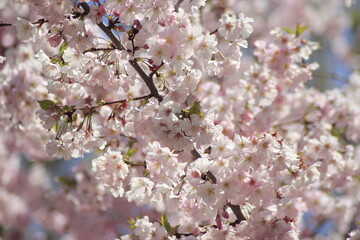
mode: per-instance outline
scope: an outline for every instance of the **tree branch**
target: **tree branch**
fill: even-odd
[[[115,50],[115,48],[93,48],[95,47],[88,49],[84,51],[83,50],[83,54],[84,54],[88,52],[104,51],[108,51]]]
[[[110,102],[107,102],[101,105],[102,106],[114,104],[119,103],[123,103],[128,101],[132,101],[139,100],[152,97],[152,94],[148,94],[150,95],[147,95],[135,98],[128,99],[124,99]]]
[[[122,50],[126,49],[125,48],[120,41],[113,33],[111,29],[102,22],[101,22],[97,24],[102,31],[107,35],[114,44],[115,45],[117,49]]]
[[[158,90],[155,85],[152,78],[148,75],[145,72],[138,63],[136,59],[132,60],[129,60],[129,62],[133,68],[137,71],[141,78],[143,79],[150,91],[152,96],[158,99],[160,103],[163,99],[163,97],[159,94]],[[97,24],[100,28],[110,39],[118,50],[125,50],[125,48],[118,38],[114,35],[111,29],[102,22]]]
[[[6,23],[2,23],[1,21],[0,26],[0,27],[11,26],[12,26],[12,24]]]
[[[153,82],[153,79],[144,72],[144,71],[138,63],[136,59],[134,60],[129,60],[129,62],[133,67],[139,74],[143,80],[144,80],[152,95],[153,96],[159,100],[160,103],[163,99],[163,98],[159,93],[156,87]]]
[[[178,0],[176,4],[175,3],[175,7],[174,11],[177,12],[178,12],[179,8],[181,4],[184,0]]]
[[[144,81],[149,89],[151,93],[151,96],[156,97],[160,103],[163,99],[163,97],[159,94],[158,90],[155,85],[152,78],[148,75],[145,72],[138,63],[136,59],[132,60],[128,60],[131,65],[137,72]],[[97,24],[102,31],[107,35],[118,50],[125,50],[125,48],[121,42],[114,34],[111,27],[107,26],[102,22],[101,22]],[[86,3],[81,3],[80,5],[84,10],[84,11],[83,15],[87,15],[90,11],[89,5]]]
[[[230,225],[234,226],[235,226],[235,225],[240,223],[242,221],[246,220],[246,219],[241,211],[241,209],[239,205],[234,205],[230,203],[228,203],[228,205],[232,210],[237,218],[237,220]]]

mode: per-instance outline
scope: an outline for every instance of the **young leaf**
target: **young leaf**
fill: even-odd
[[[294,34],[293,30],[289,29],[291,28],[284,27],[283,29],[285,29],[283,30],[289,34]]]
[[[167,216],[164,214],[163,213],[160,220],[160,224],[165,228],[167,232],[171,235],[175,234],[176,232],[175,228],[172,227],[168,221]]]
[[[204,117],[204,115],[202,111],[201,110],[200,101],[196,101],[194,104],[189,110],[190,115],[193,114],[200,115],[198,116]]]
[[[39,105],[40,105],[41,109],[45,110],[49,110],[52,105],[56,105],[55,104],[53,101],[49,100],[40,100],[42,101],[38,101]]]
[[[306,25],[302,26],[301,24],[297,24],[296,27],[296,29],[295,36],[298,37],[306,30],[309,28],[309,25]]]
[[[60,54],[62,55],[67,48],[68,47],[68,43],[65,41],[61,44],[60,49]]]
[[[130,224],[129,228],[132,229],[136,229],[136,226],[135,225],[137,220],[141,219],[141,217],[139,216],[137,217],[135,218],[137,219],[132,218],[132,216],[129,220],[128,218],[128,223]]]
[[[130,149],[126,154],[126,157],[129,158],[133,156],[137,151],[139,149],[135,148],[134,149]]]
[[[75,189],[77,184],[76,180],[71,178],[65,177],[58,177],[57,180],[59,182],[64,186],[67,187],[74,189]]]
[[[143,172],[143,176],[146,177],[150,174],[150,171],[148,169],[144,169]]]

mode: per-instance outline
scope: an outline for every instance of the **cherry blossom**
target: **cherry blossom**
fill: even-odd
[[[0,6],[0,223],[5,239],[37,239],[58,237],[64,239],[357,239],[359,232],[360,166],[360,108],[358,97],[360,93],[359,54],[349,39],[359,33],[355,14],[349,11],[356,8],[355,1],[322,0],[290,1],[240,0],[157,0],[151,1],[129,0],[34,1],[6,0]],[[311,86],[319,78],[339,78],[334,67],[333,72],[321,74],[324,63],[316,54],[327,50],[330,60],[342,61],[352,72],[343,87],[321,91]]]

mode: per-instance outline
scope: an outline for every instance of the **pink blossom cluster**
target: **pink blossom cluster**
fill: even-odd
[[[307,1],[223,0],[108,0],[103,1],[39,0],[5,0],[0,6],[0,228],[5,239],[110,239],[358,239],[360,217],[360,76],[355,67],[359,57],[341,34],[351,21],[347,10],[355,1]],[[313,51],[321,51],[319,43],[308,39],[312,36],[332,37],[328,47],[354,70],[346,86],[322,92],[307,85],[315,76],[320,64],[311,59]],[[65,160],[76,165],[70,174],[59,176],[52,166]],[[326,224],[331,224],[331,229],[323,229]],[[74,163],[80,158],[85,159],[79,164]]]

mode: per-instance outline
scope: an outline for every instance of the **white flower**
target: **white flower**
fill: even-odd
[[[205,183],[200,185],[198,189],[198,194],[203,198],[204,202],[208,204],[208,205],[212,205],[219,199],[220,195],[219,189],[215,186],[218,186],[209,182],[205,182]]]
[[[249,24],[254,21],[253,20],[252,18],[244,17],[246,16],[242,13],[239,14],[238,18],[236,18],[236,15],[232,13],[225,13],[220,20],[221,25],[218,30],[219,34],[227,40],[231,41],[235,41],[235,40],[248,38],[253,31],[253,27]]]
[[[142,219],[138,219],[135,224],[135,228],[136,227],[134,232],[136,236],[138,236],[140,239],[149,240],[151,239],[151,234],[153,230],[154,232],[153,223],[149,222],[149,220],[148,216],[146,216]]]
[[[242,38],[248,38],[253,31],[253,28],[250,23],[254,21],[252,18],[244,17],[246,16],[242,13],[240,13],[238,19],[238,25],[240,29],[240,31]]]
[[[116,197],[120,196],[121,197],[123,196],[124,190],[122,186],[124,180],[129,173],[129,169],[127,165],[123,162],[121,152],[116,152],[109,151],[105,155],[93,160],[92,165],[93,171],[95,172],[95,176],[105,187],[109,187],[112,194]]]
[[[40,50],[34,57],[42,63],[42,69],[44,74],[48,77],[55,79],[59,78],[61,76],[60,71],[60,69],[58,65],[51,63],[50,59],[49,58],[44,52],[43,50]]]
[[[32,24],[28,21],[24,19],[20,18],[16,18],[18,19],[12,24],[16,27],[17,33],[17,37],[18,37],[20,41],[24,41],[24,42],[28,40],[33,36],[34,32],[34,28]]]
[[[153,189],[154,184],[152,181],[147,178],[143,177],[135,177],[130,180],[131,189],[126,193],[126,197],[127,197],[129,202],[133,201],[137,204],[135,205],[140,205],[145,204],[150,201],[149,196],[150,198],[152,187]]]
[[[77,68],[82,66],[82,54],[81,54],[74,49],[69,47],[64,51],[64,53],[62,57],[67,64],[68,62],[70,66],[73,67]]]
[[[0,56],[0,64],[4,63],[4,62],[6,59],[6,57]]]

